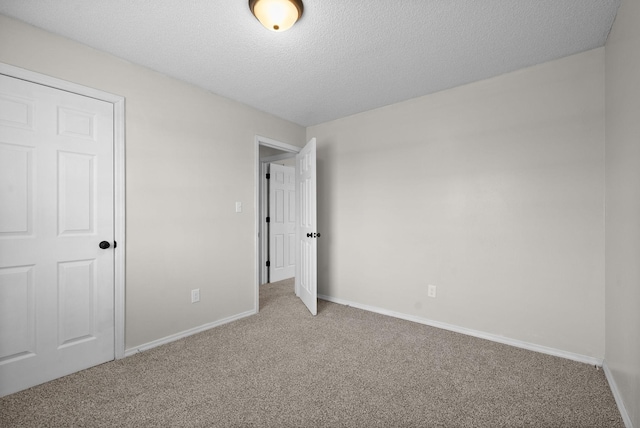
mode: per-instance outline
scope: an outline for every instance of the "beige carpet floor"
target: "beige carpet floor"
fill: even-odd
[[[319,300],[319,314],[313,318],[294,294],[291,280],[261,286],[260,314],[126,358],[98,366],[0,399],[0,427],[439,427],[624,427],[602,370],[595,367]]]

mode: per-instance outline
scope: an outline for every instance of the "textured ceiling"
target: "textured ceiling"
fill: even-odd
[[[621,0],[304,0],[304,16],[292,29],[283,33],[268,32],[252,15],[245,0],[0,0],[0,12],[182,80],[304,126],[316,124],[486,78],[604,45]]]

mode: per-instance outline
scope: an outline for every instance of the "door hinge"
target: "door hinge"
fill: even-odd
[[[266,179],[269,180],[271,176],[271,174],[269,173],[266,174]]]
[[[270,267],[270,261],[266,261],[266,266],[269,267]]]
[[[267,223],[270,223],[270,217],[267,217],[266,220]]]

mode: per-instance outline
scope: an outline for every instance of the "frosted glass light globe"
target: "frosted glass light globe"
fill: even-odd
[[[295,2],[292,0],[250,0],[249,3],[251,10],[256,17],[267,29],[278,32],[285,31],[293,26],[302,14],[302,3],[299,1]]]

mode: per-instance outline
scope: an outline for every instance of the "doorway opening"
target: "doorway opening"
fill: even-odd
[[[295,211],[295,231],[293,235],[281,232],[281,236],[290,236],[295,243],[294,255],[295,259],[295,293],[314,316],[317,314],[317,240],[322,234],[317,233],[316,192],[316,139],[312,138],[301,148],[256,135],[255,142],[255,230],[256,234],[255,249],[255,278],[254,305],[256,314],[260,309],[259,294],[260,284],[266,280],[265,272],[266,268],[266,225],[267,219],[265,207],[266,203],[266,172],[263,165],[275,159],[286,159],[295,156],[295,167],[293,176],[293,187],[286,190],[294,193]],[[264,155],[261,160],[260,151],[262,147]]]
[[[301,148],[261,136],[256,136],[255,140],[256,204],[256,226],[256,268],[255,291],[255,313],[259,311],[259,286],[270,282],[268,260],[269,262],[269,224],[267,220],[269,216],[269,199],[267,175],[270,171],[270,163],[291,167],[295,165],[295,155],[300,152]]]

